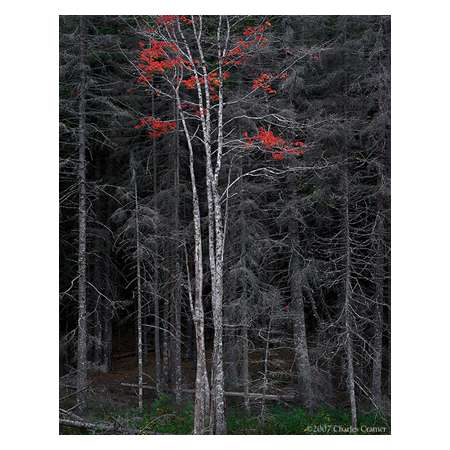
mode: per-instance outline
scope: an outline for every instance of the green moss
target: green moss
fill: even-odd
[[[300,407],[271,406],[267,408],[264,420],[261,420],[258,409],[249,415],[239,408],[230,407],[227,412],[227,424],[228,434],[239,435],[264,434],[281,435],[315,434],[390,434],[390,427],[388,419],[374,413],[362,414],[358,417],[358,429],[355,433],[351,428],[351,418],[349,412],[342,409],[322,408],[310,414]],[[140,429],[142,433],[183,434],[192,434],[194,410],[192,402],[184,403],[181,407],[175,404],[172,397],[163,395],[151,403],[151,408],[142,414],[134,408],[107,414],[99,414],[98,420],[115,421],[132,428]],[[66,430],[70,433],[75,430]]]

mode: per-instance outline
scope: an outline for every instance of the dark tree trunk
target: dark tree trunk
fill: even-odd
[[[298,247],[299,233],[298,224],[294,218],[291,218],[289,225],[289,234],[292,251],[290,266],[290,291],[293,304],[293,323],[295,356],[297,369],[297,380],[302,398],[307,409],[311,410],[314,402],[314,397],[312,385],[312,378],[307,339],[305,316],[304,293],[304,282]],[[297,195],[296,182],[296,177],[292,174],[288,180],[290,193],[293,201]]]
[[[294,342],[297,370],[297,380],[304,403],[307,409],[312,410],[314,399],[312,384],[312,376],[307,341],[304,306],[304,301],[302,281],[303,278],[298,255],[293,253],[291,263],[291,295],[293,300],[294,326]]]
[[[242,382],[244,394],[244,404],[246,412],[250,413],[249,388],[249,358],[248,335],[248,325],[244,322],[242,326],[242,378]],[[246,320],[246,313],[244,316],[244,320]]]
[[[374,349],[372,379],[372,393],[374,403],[377,409],[382,410],[382,384],[383,350],[384,306],[385,302],[384,290],[385,282],[385,194],[388,190],[387,182],[388,178],[387,173],[388,161],[390,153],[389,148],[389,144],[390,140],[387,127],[387,122],[385,122],[381,143],[382,153],[380,159],[378,182],[377,205],[377,210],[375,228],[375,241],[376,245],[375,268],[374,276],[375,280],[374,334]],[[379,64],[378,102],[379,114],[386,118],[389,117],[389,101],[386,97],[386,90],[385,81],[381,75],[384,71],[384,59],[387,55],[383,52],[380,52],[378,64]],[[382,37],[381,41],[383,48],[390,45],[385,41],[386,37],[384,19],[380,17],[379,32]]]
[[[242,351],[242,367],[241,371],[242,381],[242,385],[244,393],[244,404],[246,412],[250,413],[249,387],[250,383],[249,370],[249,350],[248,331],[249,325],[248,302],[248,291],[246,282],[244,281],[242,288],[242,296],[240,308],[241,316],[241,329]],[[240,224],[241,228],[240,241],[240,257],[245,258],[248,237],[244,211],[242,208],[240,214]],[[243,202],[245,198],[244,186],[243,169],[245,159],[243,158],[239,167],[240,185],[240,201]]]
[[[169,329],[171,332],[170,319],[170,309],[168,299],[164,297],[163,306],[163,317],[162,356],[162,383],[164,391],[168,389],[170,382],[170,366],[169,368],[170,360],[170,340]]]

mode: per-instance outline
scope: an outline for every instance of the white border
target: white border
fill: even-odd
[[[169,2],[133,1],[79,1],[68,2],[15,2],[3,7],[1,34],[2,57],[2,158],[0,183],[2,199],[1,233],[2,321],[0,341],[2,345],[1,411],[4,415],[0,437],[6,448],[55,448],[104,447],[112,450],[129,444],[147,448],[195,445],[200,448],[223,448],[240,445],[272,450],[281,444],[293,448],[375,448],[425,447],[442,448],[445,441],[448,414],[449,296],[445,284],[448,279],[449,235],[448,142],[449,69],[447,43],[448,16],[441,2],[405,2],[403,7],[388,1],[361,2],[357,1],[272,2],[227,0],[223,3],[174,1]],[[57,335],[58,327],[58,14],[103,14],[182,13],[225,14],[392,14],[393,70],[392,96],[393,116],[392,151],[393,173],[393,266],[392,298],[393,307],[392,382],[393,402],[392,436],[257,436],[253,437],[119,436],[59,436],[57,423],[58,383]]]

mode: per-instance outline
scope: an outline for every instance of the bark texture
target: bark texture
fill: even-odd
[[[78,265],[78,326],[77,355],[77,390],[79,393],[77,398],[79,411],[83,411],[86,407],[86,402],[87,368],[87,309],[86,286],[87,282],[86,275],[87,260],[86,247],[87,201],[86,186],[86,113],[87,69],[86,46],[87,46],[86,27],[86,20],[84,16],[80,16],[80,62],[81,72],[80,89],[79,112],[79,128],[78,132],[79,148],[78,174],[79,192],[79,206],[78,210],[79,222]]]
[[[344,215],[343,219],[344,223],[345,260],[344,289],[344,303],[343,307],[344,327],[344,343],[346,359],[346,373],[348,391],[350,403],[352,427],[357,428],[357,410],[355,390],[354,358],[353,351],[352,319],[351,315],[352,297],[351,274],[351,256],[350,233],[349,204],[349,187],[348,162],[345,162],[345,166],[343,178],[344,190]]]

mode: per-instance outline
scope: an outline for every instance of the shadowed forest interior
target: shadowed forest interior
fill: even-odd
[[[60,16],[60,374],[60,434],[390,434],[390,16]]]

